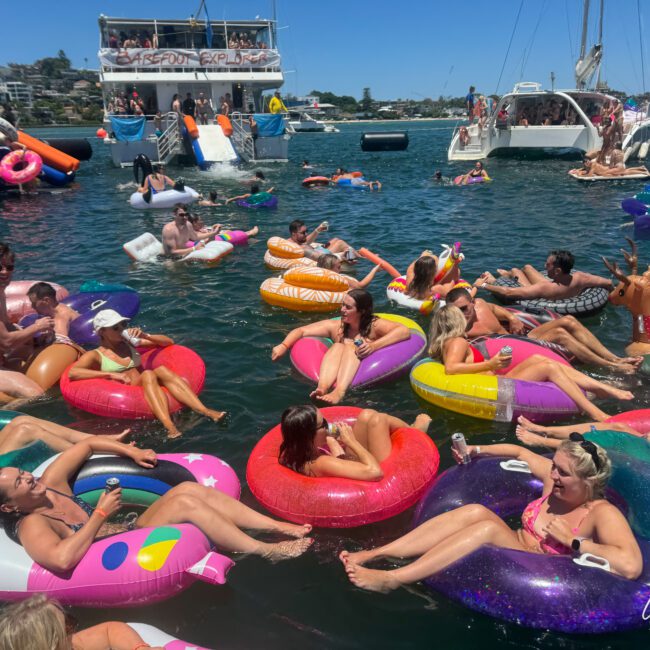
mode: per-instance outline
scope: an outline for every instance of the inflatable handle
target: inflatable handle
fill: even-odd
[[[587,567],[596,568],[607,571],[607,572],[611,572],[611,568],[609,562],[605,558],[587,553],[583,553],[577,558],[573,558],[573,562],[579,565]]]
[[[390,274],[394,278],[399,278],[402,274],[398,271],[389,263],[367,249],[365,248],[360,248],[358,251],[359,255],[380,266],[384,270]]]
[[[511,460],[500,462],[500,466],[502,470],[516,472],[532,474],[528,464],[525,461]]]

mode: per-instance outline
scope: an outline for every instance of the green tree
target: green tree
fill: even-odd
[[[362,99],[360,103],[360,108],[364,113],[368,113],[372,111],[372,99],[370,90],[369,86],[363,89]]]

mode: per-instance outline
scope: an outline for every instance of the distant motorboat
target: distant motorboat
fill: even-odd
[[[316,119],[304,111],[290,111],[288,125],[295,133],[306,132],[326,132],[339,133],[338,129],[332,125],[325,124],[325,123]]]

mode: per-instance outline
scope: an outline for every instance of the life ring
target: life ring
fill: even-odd
[[[281,425],[277,424],[257,443],[249,458],[247,466],[247,481],[252,493],[262,505],[276,516],[298,523],[308,523],[320,527],[343,528],[359,526],[387,519],[402,512],[415,503],[434,481],[439,465],[439,453],[434,443],[424,432],[408,427],[401,428],[392,433],[392,450],[390,455],[381,465],[385,476],[379,481],[365,481],[329,477],[317,478],[305,476],[281,465],[278,460],[280,445],[282,441]],[[339,407],[321,408],[323,414],[329,421],[346,422],[353,426],[362,409],[355,407]]]
[[[141,192],[135,192],[129,197],[129,202],[132,207],[136,209],[163,209],[172,208],[178,203],[186,205],[195,201],[199,198],[199,194],[191,187],[185,186],[182,192],[174,189],[165,190],[152,194],[150,202],[145,201]]]
[[[465,175],[458,175],[453,180],[454,185],[460,186],[461,185],[467,185],[478,184],[491,181],[492,179],[488,177],[478,176],[470,176],[467,180],[467,182],[463,183],[463,179]]]
[[[265,208],[272,209],[278,206],[278,197],[267,192],[259,192],[252,195],[246,199],[240,199],[235,202],[240,207],[251,209],[256,209]]]
[[[609,292],[604,287],[591,287],[583,290],[578,296],[556,300],[542,299],[517,299],[509,300],[495,294],[495,298],[504,302],[520,306],[523,310],[540,308],[551,310],[561,315],[585,316],[596,313],[604,308],[608,302]],[[500,277],[495,280],[494,284],[498,286],[511,287],[520,287],[519,283],[513,278]]]
[[[68,367],[60,379],[60,386],[63,397],[72,406],[96,415],[120,419],[151,419],[155,417],[144,397],[144,392],[142,386],[131,386],[107,379],[87,379],[70,381]],[[172,345],[162,348],[145,349],[141,356],[143,369],[153,369],[163,365],[183,378],[194,393],[198,394],[202,390],[205,379],[205,365],[202,359],[191,349],[178,345]],[[170,413],[180,410],[183,406],[163,388],[168,400]]]
[[[415,365],[411,371],[410,378],[412,388],[419,397],[428,402],[449,410],[479,418],[507,422],[515,421],[521,414],[537,422],[569,417],[579,413],[578,407],[564,392],[550,382],[535,382],[512,379],[501,376],[532,355],[538,354],[554,360],[564,365],[569,365],[566,359],[547,348],[526,340],[505,336],[475,341],[473,345],[488,359],[496,354],[507,344],[512,348],[512,364],[494,375],[476,374],[446,374],[444,365],[429,358],[424,359]]]
[[[427,341],[425,333],[419,325],[409,318],[393,314],[377,313],[378,317],[405,325],[410,331],[409,339],[381,348],[362,360],[350,386],[354,388],[373,385],[395,379],[407,373],[425,351]],[[290,355],[292,363],[298,372],[309,380],[316,383],[319,379],[321,362],[326,352],[333,343],[330,339],[315,337],[303,337],[292,346]]]
[[[306,178],[302,181],[302,186],[306,188],[330,186],[330,178],[323,176],[314,176]]]
[[[27,183],[36,178],[41,171],[42,165],[42,158],[37,154],[28,150],[16,150],[4,156],[0,162],[0,178],[10,184],[20,184]]]
[[[18,141],[18,132],[16,128],[8,121],[0,117],[0,133],[4,135],[8,139],[9,143]]]
[[[21,545],[11,538],[10,529],[0,527],[0,547],[3,559],[3,577],[0,592],[1,600],[18,600],[43,592],[67,605],[98,607],[133,605],[161,601],[178,593],[197,579],[213,584],[224,584],[227,572],[233,564],[232,560],[211,550],[210,542],[198,528],[187,523],[154,528],[141,528],[100,539],[94,542],[74,569],[64,574],[54,574],[31,560]],[[196,482],[216,489],[236,499],[240,497],[240,484],[234,471],[224,461],[206,454],[189,453],[185,454],[159,454],[156,468],[146,470],[125,458],[114,456],[95,456],[90,458],[75,477],[72,492],[94,506],[110,477],[118,478],[123,491],[122,496],[125,505],[148,506],[172,487],[186,481]],[[39,477],[54,458],[50,458],[33,472]]]
[[[143,187],[146,179],[153,171],[152,163],[147,155],[142,153],[134,157],[133,166],[133,170],[134,178],[139,187]]]
[[[26,315],[35,313],[28,297],[27,292],[33,285],[43,280],[19,280],[21,281],[11,281],[5,291],[8,318],[11,322],[16,323]],[[66,288],[48,280],[44,280],[55,289],[57,300],[61,300],[68,296],[68,292]]]
[[[524,552],[485,545],[441,571],[424,580],[425,586],[475,611],[523,626],[574,634],[593,634],[621,631],[647,625],[645,609],[650,596],[650,564],[644,561],[643,573],[636,581],[628,580],[585,562],[585,558]],[[520,516],[527,504],[541,496],[542,483],[526,471],[527,467],[502,458],[480,456],[467,465],[453,467],[439,476],[434,486],[418,505],[414,522],[414,527],[436,516],[465,504],[476,503],[484,505],[504,519]],[[650,551],[650,542],[637,538],[645,558]],[[650,475],[646,464],[646,482]],[[507,472],[503,467],[516,469]]]
[[[266,250],[264,257],[265,264],[269,269],[277,271],[283,271],[298,266],[316,266],[316,261],[305,257],[293,258],[280,257],[276,256],[269,250]]]

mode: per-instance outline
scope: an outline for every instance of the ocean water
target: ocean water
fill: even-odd
[[[177,418],[185,437],[166,442],[162,428],[149,421],[134,424],[136,440],[161,452],[200,451],[216,454],[233,465],[244,485],[243,501],[260,509],[244,483],[247,458],[257,440],[278,421],[285,406],[306,401],[310,387],[296,376],[286,358],[272,365],[269,352],[290,328],[316,318],[269,307],[259,299],[258,286],[271,274],[262,263],[267,237],[286,234],[289,221],[302,217],[310,228],[328,219],[331,234],[377,252],[402,271],[422,250],[461,240],[465,254],[463,277],[473,280],[481,271],[530,262],[541,266],[549,250],[562,247],[574,251],[579,269],[605,274],[601,254],[623,263],[619,249],[631,233],[619,201],[643,189],[640,181],[580,185],[565,174],[577,162],[567,158],[489,159],[485,165],[494,183],[464,188],[435,185],[429,180],[437,168],[452,177],[469,169],[470,163],[447,163],[446,152],[452,125],[448,121],[393,125],[342,125],[340,134],[299,134],[291,140],[289,164],[263,164],[242,168],[220,167],[209,172],[170,168],[167,173],[204,192],[213,189],[228,197],[246,191],[240,182],[261,168],[275,187],[280,202],[277,211],[250,211],[236,207],[198,208],[208,224],[218,222],[245,230],[259,224],[262,234],[246,249],[239,248],[217,267],[174,267],[161,263],[134,265],[122,250],[122,244],[147,230],[159,236],[170,215],[163,211],[135,211],[126,203],[135,186],[130,170],[113,169],[107,149],[93,137],[94,129],[34,130],[35,136],[90,137],[95,156],[81,166],[74,189],[26,197],[0,197],[0,240],[9,242],[17,253],[16,279],[50,279],[74,291],[86,280],[126,283],[142,294],[142,309],[135,322],[151,332],[161,331],[197,351],[207,363],[207,381],[202,397],[208,405],[229,411],[228,420],[219,426],[186,412]],[[110,611],[77,610],[82,625],[112,618],[147,622],[194,643],[217,648],[379,648],[460,647],[601,648],[646,642],[647,631],[592,639],[571,637],[519,628],[472,612],[416,585],[385,596],[363,592],[350,586],[336,556],[344,548],[356,549],[389,541],[409,529],[411,510],[391,520],[352,530],[315,530],[315,546],[302,558],[272,566],[256,558],[239,558],[224,588],[196,584],[179,596],[155,606]],[[378,408],[409,420],[424,409],[434,418],[429,432],[441,450],[441,469],[451,465],[449,434],[462,430],[473,443],[514,442],[514,426],[469,418],[419,403],[405,378],[396,384],[349,394],[346,404]],[[303,158],[327,174],[338,166],[363,170],[368,178],[382,180],[382,192],[301,188]],[[613,350],[620,354],[631,335],[631,319],[625,310],[611,307],[584,322]],[[69,408],[59,394],[26,409],[31,414],[62,423],[83,421],[89,431],[101,431],[116,425]],[[363,130],[408,129],[411,144],[406,152],[362,153],[358,144]],[[602,408],[611,413],[648,406],[648,389],[640,378],[590,368],[592,375],[613,381],[637,395],[633,403],[602,402]],[[384,293],[389,277],[383,273],[370,285],[378,311],[392,311]],[[640,242],[640,269],[650,260],[650,245]],[[363,262],[360,274],[371,267]]]

